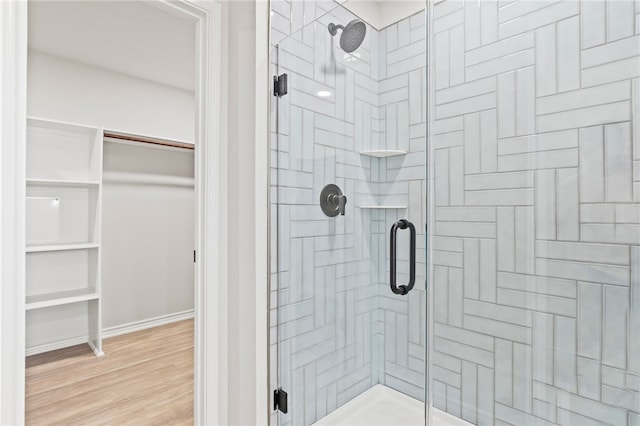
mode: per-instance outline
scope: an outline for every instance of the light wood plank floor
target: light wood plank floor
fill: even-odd
[[[103,340],[104,357],[97,358],[86,344],[28,357],[26,361],[26,424],[33,425],[193,425],[193,319]]]

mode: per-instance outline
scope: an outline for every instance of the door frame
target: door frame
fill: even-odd
[[[194,21],[196,25],[196,110],[195,160],[196,228],[195,242],[198,260],[195,265],[194,419],[196,424],[228,424],[227,329],[227,210],[219,206],[227,206],[227,151],[228,147],[226,122],[227,87],[226,54],[223,48],[227,38],[226,5],[222,0],[142,0]],[[0,424],[25,424],[25,213],[26,145],[28,20],[26,0],[0,1],[0,281]]]

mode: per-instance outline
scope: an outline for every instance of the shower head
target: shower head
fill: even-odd
[[[334,37],[337,33],[338,28],[342,29],[342,33],[340,39],[340,46],[346,53],[350,53],[356,50],[362,43],[366,34],[366,25],[358,19],[354,19],[345,26],[331,23],[328,26],[329,33]]]

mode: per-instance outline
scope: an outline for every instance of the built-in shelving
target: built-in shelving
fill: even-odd
[[[361,151],[360,154],[362,155],[379,158],[383,158],[396,156],[405,155],[407,154],[407,151],[399,150],[369,150],[367,151]]]
[[[76,188],[95,187],[99,186],[101,182],[93,181],[76,181],[72,180],[50,179],[26,179],[27,186],[57,187],[72,187]]]
[[[99,244],[95,243],[75,243],[73,244],[60,244],[40,245],[26,246],[26,252],[29,253],[42,252],[61,251],[74,250],[95,249],[100,248]]]
[[[363,209],[407,209],[407,206],[391,206],[393,205],[383,206],[370,205],[366,206],[367,205],[363,206],[358,206],[358,208]]]
[[[85,288],[84,289],[80,289],[61,291],[57,292],[33,295],[27,296],[26,301],[26,311],[30,310],[58,306],[98,299],[99,295],[94,288]]]
[[[26,178],[26,298],[26,352],[31,355],[85,341],[97,355],[102,355],[101,306],[101,219],[103,132],[101,128],[30,117],[27,121]]]

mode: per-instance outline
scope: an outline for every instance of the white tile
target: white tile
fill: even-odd
[[[481,161],[481,171],[484,173],[493,172],[497,171],[497,123],[496,110],[490,110],[480,112],[480,139]]]
[[[537,121],[537,128],[538,132],[547,132],[573,128],[586,127],[596,125],[629,120],[630,116],[630,102],[626,101],[584,108],[557,113],[538,116]]]
[[[410,118],[410,124],[416,124],[424,121],[424,114],[422,110],[422,90],[421,70],[414,70],[409,73],[409,96]]]
[[[601,357],[602,337],[602,286],[599,284],[579,283],[578,312],[578,355],[600,360]]]
[[[599,45],[605,43],[606,39],[606,3],[599,1],[581,1],[582,14],[581,12],[582,43],[583,49]]]
[[[496,78],[492,76],[487,78],[459,85],[445,89],[437,90],[435,96],[437,105],[460,100],[470,97],[491,93],[496,91]]]
[[[386,30],[386,51],[389,52],[398,48],[398,40],[397,25],[390,25]]]
[[[449,268],[448,302],[449,304],[448,313],[449,325],[462,327],[463,315],[463,276],[461,268]]]
[[[529,49],[534,47],[534,38],[533,33],[526,33],[505,40],[501,40],[494,43],[488,44],[473,50],[467,50],[465,58],[467,67],[469,66],[506,56],[525,50]],[[483,27],[485,24],[483,21]]]
[[[437,221],[449,221],[472,222],[496,222],[496,207],[464,207],[437,207],[435,210],[435,217]]]
[[[543,96],[556,93],[557,89],[557,65],[556,42],[556,25],[552,24],[541,28],[535,31],[535,43],[537,47],[536,52],[536,90],[537,96]]]
[[[499,11],[499,22],[501,23],[506,22],[531,13],[542,8],[548,7],[554,2],[547,0],[540,0],[538,1],[531,1],[519,2],[515,1],[508,4],[501,4]]]
[[[514,54],[498,58],[471,66],[466,67],[466,80],[469,81],[475,80],[522,68],[533,65],[535,60],[533,49],[529,49]]]
[[[634,130],[633,135],[634,142],[633,143],[633,158],[636,160],[640,160],[640,131],[637,129],[640,129],[640,79],[636,79],[632,81],[632,117],[635,117],[632,126]],[[636,173],[640,173],[640,166],[637,162],[635,167]],[[634,180],[640,180],[640,176]]]
[[[640,77],[640,57],[636,56],[635,57],[611,63],[607,63],[602,65],[589,68],[582,71],[582,87],[589,87],[607,83]]]
[[[623,265],[629,265],[629,253],[628,248],[620,245],[595,244],[587,243],[577,243],[553,241],[537,241],[537,256],[541,258],[546,258],[564,260],[571,260],[583,262],[590,262]]]
[[[465,177],[465,189],[469,190],[490,189],[524,188],[530,188],[534,186],[534,173],[531,171],[525,171],[521,172],[501,173],[488,173],[469,175],[468,173]]]
[[[436,205],[449,205],[449,154],[448,150],[444,149],[435,151],[435,199]]]
[[[553,316],[545,313],[533,312],[533,326],[532,327],[533,331],[532,342],[533,358],[532,362],[533,366],[533,379],[539,382],[553,384],[553,366],[554,344],[553,340],[554,330],[554,325]]]
[[[494,42],[498,39],[498,17],[497,2],[481,2],[480,5],[481,33],[481,41],[482,45]]]
[[[450,205],[464,205],[465,201],[464,169],[462,165],[464,160],[463,146],[449,149],[449,186],[450,190],[449,201]]]
[[[536,262],[536,272],[541,275],[552,277],[584,281],[588,281],[621,286],[629,286],[629,267],[598,264],[586,264],[578,262],[557,260],[538,258]]]
[[[501,138],[515,136],[515,110],[516,100],[515,77],[515,71],[498,75],[497,107],[498,121],[498,137]]]
[[[496,303],[496,243],[494,239],[482,239],[480,242],[480,290],[479,295],[481,300]]]
[[[495,224],[487,223],[474,223],[454,222],[438,221],[435,226],[435,235],[444,236],[470,238],[496,238],[496,228]]]
[[[537,99],[536,111],[538,115],[541,115],[605,104],[613,103],[630,99],[630,88],[628,80],[622,82],[573,91],[566,93]]]
[[[549,151],[499,156],[498,159],[498,171],[515,171],[520,170],[543,169],[570,167],[578,167],[578,156],[577,149],[561,149],[563,150]]]
[[[434,43],[435,51],[435,88],[436,90],[449,87],[449,62],[450,60],[449,31],[438,34],[436,34]]]
[[[434,135],[432,139],[432,143],[431,145],[433,149],[438,149],[456,147],[464,145],[464,131],[456,131],[458,132],[453,132]]]
[[[424,56],[425,49],[426,45],[424,41],[418,41],[402,47],[398,49],[389,53],[386,60],[388,65],[395,64],[406,60],[412,57],[417,56]],[[451,34],[449,38],[452,38]],[[450,32],[453,33],[453,30]]]
[[[602,126],[597,126],[580,129],[580,198],[582,202],[599,202],[604,201],[604,186],[605,182],[604,175],[604,135]]]
[[[432,123],[431,129],[434,135],[439,134],[458,131],[463,129],[463,117],[452,117],[452,118],[437,120]]]
[[[561,149],[574,148],[578,148],[578,132],[575,130],[564,130],[566,131],[550,132],[512,138],[503,138],[498,141],[498,155],[504,155],[526,153],[530,152],[547,151]]]
[[[515,271],[522,273],[531,274],[535,273],[535,250],[534,219],[534,211],[533,207],[515,207],[515,240],[517,243],[515,247]]]
[[[514,343],[513,348],[513,366],[514,370],[513,391],[513,407],[522,411],[531,413],[532,407],[532,349],[531,345],[526,345],[518,343]]]
[[[576,413],[583,413],[589,418],[597,420],[596,424],[608,423],[615,424],[623,424],[626,420],[627,415],[625,411],[620,409],[578,396],[568,392],[558,392],[558,406]],[[584,424],[584,421],[578,420],[578,424]]]
[[[475,173],[480,173],[481,169],[481,163],[480,130],[480,117],[478,113],[466,115],[464,117],[464,148],[465,160],[464,165],[466,174]]]
[[[607,365],[625,369],[627,360],[626,353],[627,340],[626,335],[626,326],[628,311],[628,292],[626,288],[604,287],[603,338],[603,353],[602,351],[603,362]]]
[[[517,18],[499,25],[499,38],[502,39],[510,37],[514,35],[529,31],[569,17],[579,13],[580,3],[576,1],[563,1]]]
[[[576,285],[575,281],[537,276],[531,275],[517,274],[506,272],[498,272],[498,287],[505,289],[515,290],[521,293],[524,292],[543,295],[554,296],[558,296],[558,300],[576,299]],[[573,312],[576,310],[568,310],[568,312]],[[570,308],[570,305],[565,306]]]
[[[640,55],[640,37],[638,36],[627,38],[588,49],[582,51],[582,68],[587,68],[634,57]],[[593,3],[599,4],[597,1]]]
[[[515,213],[513,207],[499,207],[497,211],[497,268],[501,271],[515,271]]]
[[[480,46],[481,39],[480,34],[481,23],[480,10],[480,2],[464,1],[465,41],[465,48],[468,50]]]
[[[576,320],[571,318],[566,318],[557,316],[555,320],[555,350],[554,368],[555,386],[573,393],[577,393],[577,377],[576,372],[577,368],[576,351]]]
[[[449,103],[436,106],[435,113],[437,119],[445,118],[477,112],[495,108],[496,106],[496,97],[495,93],[491,93],[482,95]]]
[[[434,19],[433,24],[433,29],[434,35],[450,29],[454,27],[458,26],[464,22],[464,10],[460,9],[454,12],[437,19]]]
[[[480,260],[480,249],[479,240],[475,239],[464,239],[464,254],[463,258],[464,264],[464,294],[465,298],[478,299],[479,297],[479,282]]]
[[[607,41],[609,42],[633,35],[634,33],[634,2],[629,0],[620,0],[607,3]]]
[[[535,172],[535,205],[536,237],[539,239],[556,239],[556,214],[557,210],[556,183],[556,170],[551,169],[549,170],[540,170]]]
[[[449,53],[450,57],[450,85],[454,86],[465,82],[465,59],[464,36],[464,25],[460,25],[451,29],[449,33],[450,49]],[[421,52],[424,52],[424,43],[420,43]],[[461,9],[460,13],[461,17],[463,12]]]
[[[535,133],[535,118],[536,114],[535,109],[535,83],[534,67],[522,69],[516,71],[516,135],[526,135]]]
[[[632,153],[631,142],[631,131],[629,123],[605,125],[604,137],[605,167],[605,192],[607,201],[632,201],[632,166],[631,157]]]
[[[613,224],[615,221],[615,205],[611,204],[581,204],[580,211],[581,223],[608,223]]]
[[[557,77],[558,91],[562,92],[576,89],[580,87],[580,41],[579,16],[574,17],[557,23],[557,53],[558,57],[557,62]]]
[[[467,205],[485,206],[488,205],[504,206],[517,205],[533,205],[534,199],[533,189],[506,189],[502,190],[487,190],[465,191],[465,199]]]
[[[560,240],[571,241],[575,241],[579,240],[579,209],[578,168],[558,169],[557,181],[558,189],[557,193],[558,197],[557,207],[558,211],[557,222],[557,238]]]

